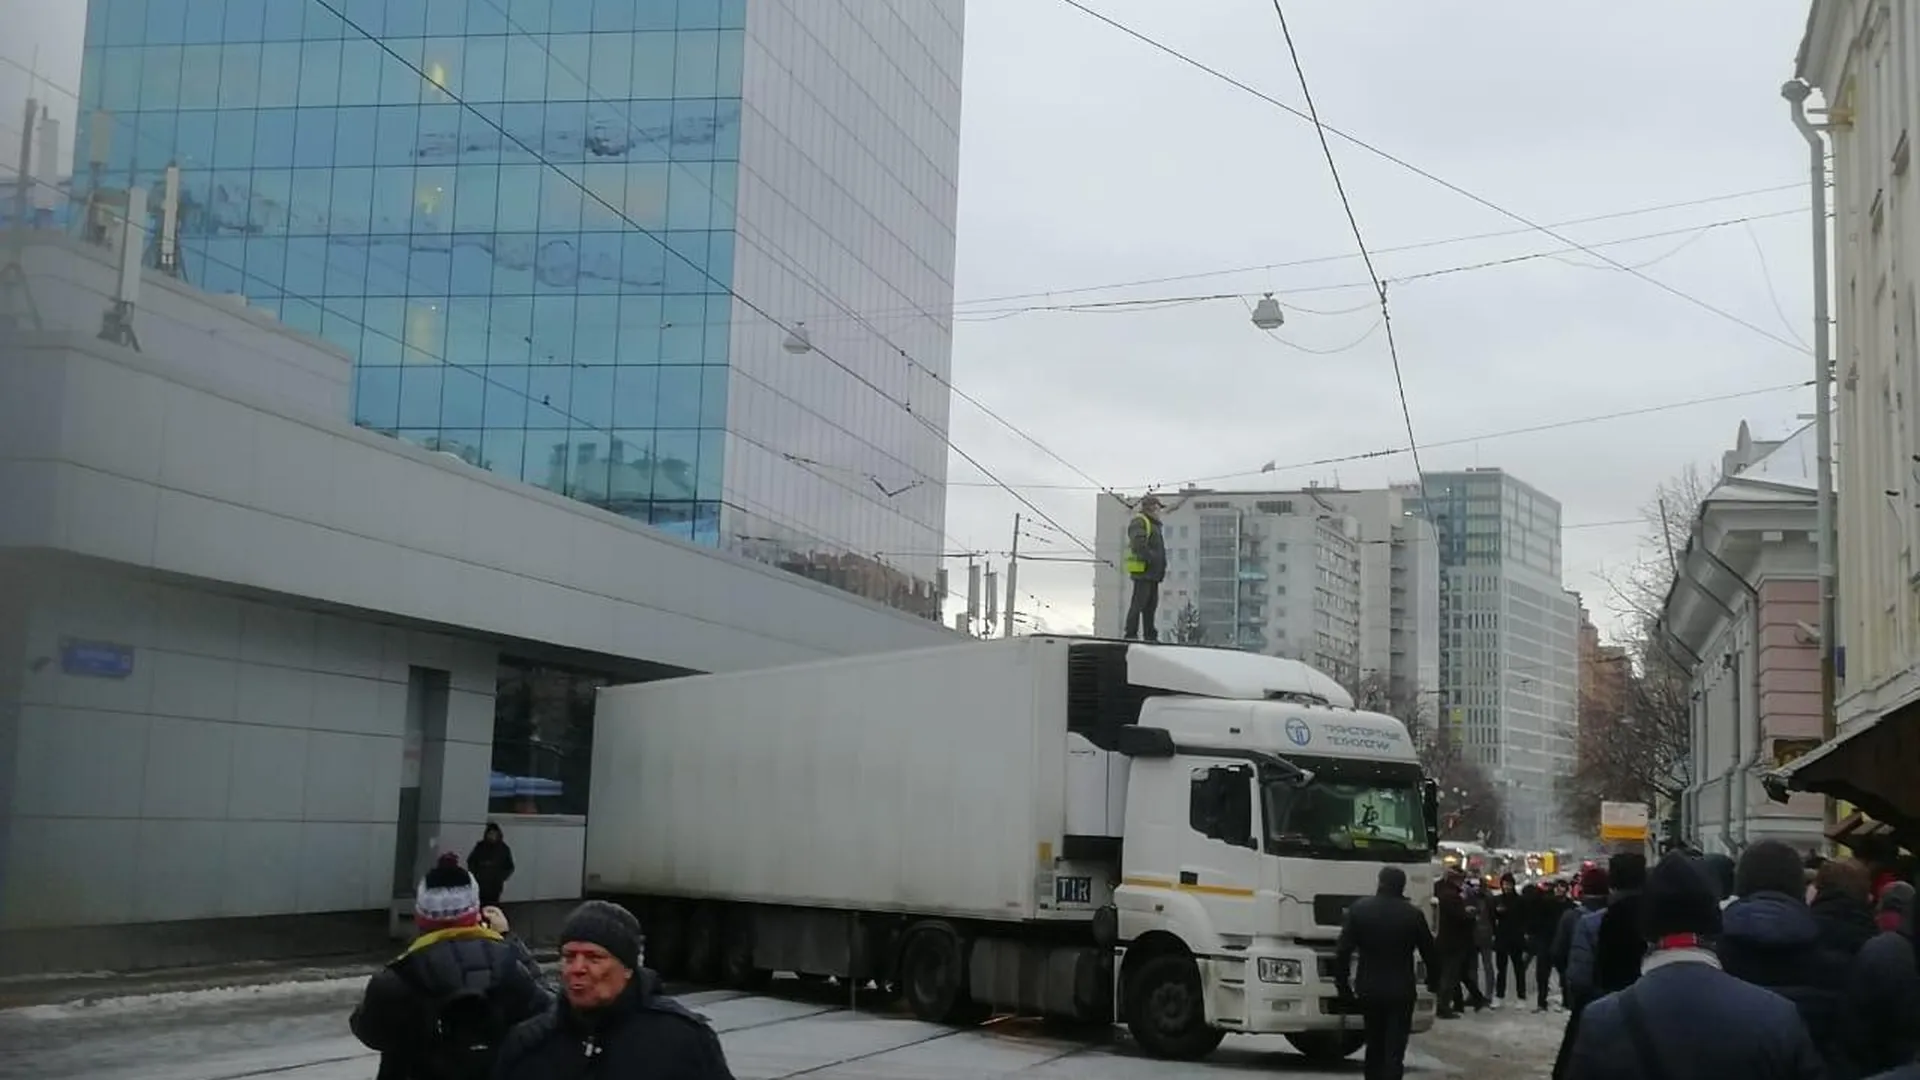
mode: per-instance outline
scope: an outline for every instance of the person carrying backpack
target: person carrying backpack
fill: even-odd
[[[483,924],[478,886],[453,853],[448,853],[425,875],[416,892],[414,916],[420,934],[405,952],[370,978],[362,999],[350,1017],[350,1030],[364,1045],[382,1055],[376,1080],[489,1080],[500,1048],[513,1026],[547,1011],[552,998],[527,971],[517,950],[499,933]]]

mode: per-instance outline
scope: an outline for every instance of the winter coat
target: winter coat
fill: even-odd
[[[1553,966],[1562,973],[1563,979],[1571,971],[1572,953],[1577,929],[1586,914],[1604,910],[1606,897],[1603,895],[1584,897],[1576,904],[1569,907],[1559,915],[1550,949]],[[1590,972],[1590,945],[1589,941],[1588,968]]]
[[[1839,1033],[1839,1013],[1851,963],[1844,954],[1820,944],[1820,926],[1807,905],[1797,896],[1762,890],[1740,899],[1722,912],[1722,932],[1715,947],[1726,972],[1754,985],[1774,991],[1794,1004],[1812,1040],[1835,1075],[1848,1075]]]
[[[1630,985],[1631,977],[1621,982],[1630,947],[1617,940],[1609,958],[1610,963],[1604,979],[1601,969],[1602,953],[1600,934],[1606,916],[1618,907],[1625,913],[1615,921],[1616,933],[1633,925],[1633,940],[1639,941],[1637,924],[1639,902],[1637,892],[1629,890],[1611,893],[1605,906],[1581,913],[1572,930],[1564,982],[1572,1006],[1577,1009],[1601,995]],[[1609,978],[1619,985],[1610,985]]]
[[[1595,1000],[1581,1013],[1567,1073],[1569,1080],[1648,1080],[1661,1074],[1680,1080],[1718,1078],[1749,1080],[1822,1080],[1826,1075],[1820,1058],[1792,1005],[1778,996],[1719,971],[1708,952],[1685,950],[1650,956],[1644,973],[1631,987]],[[1641,1017],[1649,1047],[1663,1068],[1658,1073],[1646,1066],[1629,1024],[1630,1009]]]
[[[1840,1042],[1846,1047],[1850,1064],[1859,1074],[1890,1070],[1913,1062],[1920,1053],[1920,966],[1916,965],[1913,914],[1910,908],[1900,929],[1881,932],[1863,946],[1851,964],[1840,1014]]]
[[[1492,907],[1489,899],[1483,891],[1477,891],[1466,900],[1469,912],[1474,921],[1472,936],[1473,947],[1477,950],[1492,949],[1494,942]]]
[[[1829,890],[1816,895],[1809,907],[1819,927],[1819,938],[1822,945],[1851,957],[1879,932],[1870,906],[1865,902],[1837,891]]]
[[[501,1051],[493,1080],[733,1080],[718,1038],[706,1020],[660,992],[659,980],[651,971],[637,971],[624,994],[604,1008],[581,1013],[561,997],[550,1011],[515,1028]]]
[[[1569,905],[1546,889],[1537,889],[1530,896],[1522,891],[1522,912],[1523,934],[1530,950],[1541,957],[1549,954],[1563,913],[1569,909]]]
[[[1443,953],[1456,954],[1470,951],[1473,943],[1474,923],[1472,912],[1460,888],[1449,883],[1442,883],[1436,888],[1437,904],[1437,946]]]
[[[1526,946],[1526,928],[1525,913],[1529,898],[1518,893],[1501,892],[1491,897],[1488,906],[1494,948],[1504,951],[1518,951]]]
[[[1381,894],[1356,901],[1348,910],[1339,938],[1335,959],[1335,984],[1366,1002],[1408,1004],[1416,1000],[1418,989],[1414,959],[1418,954],[1430,974],[1438,971],[1433,937],[1423,914],[1402,895]],[[1358,954],[1358,976],[1349,984],[1347,977],[1354,954]]]
[[[1641,895],[1635,892],[1617,895],[1602,916],[1596,929],[1593,947],[1593,986],[1599,994],[1613,993],[1629,987],[1639,978],[1648,947],[1640,923]]]
[[[507,882],[516,870],[510,846],[504,842],[482,839],[468,855],[467,866],[480,890],[483,903],[497,903]]]
[[[551,997],[525,970],[515,949],[492,930],[480,926],[439,930],[422,935],[402,955],[370,978],[361,1002],[350,1015],[350,1030],[367,1047],[382,1054],[378,1080],[412,1080],[429,1048],[428,1035],[433,1026],[433,1008],[439,1000],[463,989],[487,991],[509,1024],[539,1015],[551,1005]]]

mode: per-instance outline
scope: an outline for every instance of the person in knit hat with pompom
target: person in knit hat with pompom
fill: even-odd
[[[516,947],[484,923],[478,885],[453,853],[446,853],[422,879],[415,893],[414,918],[419,934],[404,952],[370,979],[361,1002],[350,1018],[350,1028],[363,1045],[382,1054],[377,1080],[484,1080],[491,1075],[498,1049],[513,1025],[545,1012],[552,999],[527,970]]]

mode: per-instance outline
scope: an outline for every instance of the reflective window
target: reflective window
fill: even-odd
[[[944,439],[809,356],[737,380],[728,365],[734,348],[777,349],[779,335],[728,296],[738,269],[784,306],[777,318],[817,317],[837,306],[936,311],[951,303],[952,204],[959,35],[938,10],[890,5],[791,5],[756,44],[768,52],[762,113],[779,117],[754,168],[771,190],[766,247],[739,244],[733,231],[740,164],[746,0],[338,0],[349,23],[307,0],[96,0],[88,6],[80,110],[111,109],[119,126],[109,151],[109,175],[149,175],[169,158],[182,164],[182,246],[193,285],[236,293],[355,354],[354,416],[361,422],[706,544],[759,536],[751,552],[796,572],[910,606],[929,602],[932,560],[883,567],[857,551],[936,551],[942,544]],[[949,375],[950,332],[934,322],[900,319],[884,339],[852,324],[833,328],[835,356],[864,369],[893,372],[902,349],[923,366],[888,394],[925,398]],[[831,470],[798,467],[787,450],[828,463]],[[847,477],[880,476],[893,497]]]

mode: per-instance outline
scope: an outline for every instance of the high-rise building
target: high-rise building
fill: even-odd
[[[1280,492],[1184,490],[1167,497],[1163,523],[1169,558],[1168,577],[1162,589],[1158,623],[1163,640],[1171,639],[1188,605],[1205,642],[1302,659],[1351,685],[1376,676],[1396,704],[1429,706],[1438,687],[1438,562],[1430,525],[1413,516],[1399,492],[1314,488]],[[1130,590],[1122,570],[1102,567],[1095,581],[1095,630],[1115,637],[1122,631]],[[1122,553],[1132,502],[1101,496],[1096,521],[1097,548],[1104,553]]]
[[[108,145],[76,139],[76,191],[158,183],[169,162],[181,167],[181,253],[189,281],[211,292],[239,294],[294,327],[340,344],[356,358],[355,421],[707,545],[730,548],[937,618],[937,556],[943,547],[963,0],[862,4],[784,0],[92,0],[88,13],[80,106],[83,132],[104,112]]]
[[[1561,511],[1558,502],[1497,468],[1425,474],[1423,514],[1433,523],[1439,540],[1441,641],[1439,653],[1444,714],[1451,733],[1468,757],[1487,768],[1501,789],[1513,842],[1538,846],[1558,839],[1556,785],[1572,768],[1575,748],[1578,600],[1562,586]]]

